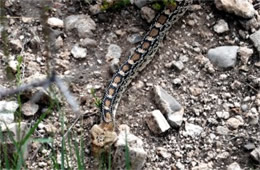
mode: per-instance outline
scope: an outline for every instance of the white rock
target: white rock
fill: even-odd
[[[73,15],[66,17],[65,22],[65,27],[67,31],[71,31],[75,29],[80,37],[84,38],[88,37],[88,36],[93,34],[93,32],[96,28],[96,23],[87,15]]]
[[[229,129],[227,127],[223,126],[218,126],[216,129],[217,134],[224,135],[228,135],[229,131]]]
[[[125,125],[121,125],[119,128],[120,132],[119,133],[117,142],[115,144],[116,149],[115,152],[113,160],[113,169],[125,169],[126,159],[125,161],[126,155],[126,146],[128,149],[130,165],[131,169],[136,170],[141,170],[143,167],[146,160],[147,154],[144,150],[143,148],[143,144],[142,140],[129,132],[129,127]]]
[[[227,169],[228,170],[241,170],[241,169],[238,163],[236,162],[234,162],[228,166]]]
[[[216,112],[216,113],[218,117],[219,118],[228,119],[229,117],[229,112],[223,111],[219,112]]]
[[[255,149],[250,153],[250,155],[252,158],[260,163],[260,147],[259,147]]]
[[[122,51],[121,47],[115,44],[110,44],[112,45],[109,45],[107,54],[106,55],[106,60],[108,61],[112,61],[110,60],[117,58],[118,60],[121,56]]]
[[[64,27],[64,23],[63,20],[60,19],[55,17],[50,17],[52,18],[48,18],[47,22],[50,26],[55,27],[63,28]]]
[[[19,64],[17,60],[12,60],[8,62],[8,66],[12,69],[13,72],[17,72],[17,68],[18,64]]]
[[[250,35],[250,39],[253,43],[258,52],[258,53],[260,57],[260,29],[258,30],[254,33]]]
[[[171,153],[167,152],[167,149],[166,149],[162,147],[158,147],[157,149],[157,153],[161,156],[166,159],[171,157]]]
[[[253,50],[245,46],[246,47],[239,47],[238,54],[239,54],[241,58],[241,62],[245,65],[247,64],[249,59],[252,55],[253,54]]]
[[[189,123],[186,122],[185,125],[185,130],[184,135],[188,136],[187,135],[192,137],[193,138],[199,136],[203,130],[203,128],[198,125],[193,124]]]
[[[79,47],[77,43],[76,46],[75,44],[71,50],[71,55],[72,53],[73,57],[78,59],[79,58],[86,58],[87,54],[87,49],[85,48]]]
[[[227,126],[231,129],[236,129],[240,126],[244,124],[244,123],[243,119],[239,116],[235,117],[233,117],[228,119],[226,123],[227,123]]]
[[[222,19],[218,21],[216,25],[215,24],[213,28],[214,30],[214,31],[220,34],[221,33],[223,33],[229,31],[229,28],[227,22],[224,20]]]
[[[225,68],[231,67],[235,65],[236,64],[237,56],[237,52],[239,47],[237,46],[221,46],[209,50],[207,54],[210,61],[214,64],[220,67]]]
[[[170,126],[165,118],[159,110],[155,110],[150,113],[149,114],[146,118],[146,122],[149,128],[152,132],[156,134],[160,134],[168,130],[169,128],[170,130]]]
[[[230,13],[232,13],[239,16],[246,18],[252,18],[254,16],[255,12],[255,10],[253,4],[246,0],[215,0],[216,7],[220,10],[224,10]]]
[[[167,93],[163,88],[159,86],[155,86],[154,89],[154,94],[156,99],[155,101],[159,107],[160,109],[161,107],[162,112],[167,115],[167,118],[171,126],[175,127],[179,127],[183,121],[183,117],[184,111],[182,106],[178,103],[176,99]]]
[[[149,24],[152,20],[153,22],[153,20],[155,16],[155,11],[154,10],[150,8],[145,6],[146,7],[142,7],[141,10],[141,15]]]
[[[14,120],[14,113],[19,106],[17,102],[15,101],[0,101],[0,125],[4,125],[3,121],[4,122],[7,124],[9,124],[13,122]]]
[[[8,149],[8,153],[12,155],[17,153],[17,151],[16,147],[13,142],[8,136],[9,136],[10,133],[13,134],[13,140],[15,140],[17,142],[21,141],[25,136],[28,132],[29,129],[27,123],[23,122],[19,122],[21,123],[13,123],[7,124],[7,128],[6,125],[1,125],[2,135],[8,137],[4,139],[4,141],[0,141],[0,143],[4,143]],[[26,159],[28,155],[28,147],[31,143],[31,141],[29,138],[28,142],[23,145],[21,149],[23,150],[23,159]]]
[[[31,102],[27,102],[23,104],[22,107],[22,111],[24,115],[28,116],[32,116],[38,111],[39,107],[40,106],[36,104]]]

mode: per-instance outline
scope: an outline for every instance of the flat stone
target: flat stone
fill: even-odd
[[[24,115],[28,116],[32,116],[38,111],[39,107],[40,106],[36,104],[31,102],[27,102],[23,104],[22,107],[22,111]]]
[[[221,46],[209,50],[207,54],[209,59],[211,62],[219,67],[225,68],[232,67],[236,64],[237,56],[237,52],[239,47],[237,46]]]
[[[47,22],[50,26],[55,27],[63,28],[64,27],[64,23],[63,20],[60,19],[55,17],[50,17],[52,18],[48,18]]]
[[[155,102],[156,102],[158,106],[167,117],[167,119],[172,127],[179,127],[183,121],[183,117],[184,111],[183,107],[178,103],[176,99],[167,93],[163,88],[159,86],[155,86],[154,88]]]
[[[135,170],[141,170],[143,167],[147,157],[147,154],[143,148],[143,143],[141,139],[134,135],[130,133],[129,127],[126,125],[120,125],[119,130],[118,140],[116,141],[115,146],[116,147],[114,156],[113,161],[113,169],[125,169],[126,160],[126,147],[128,148],[130,167]]]
[[[253,143],[248,143],[244,145],[244,147],[247,151],[251,151],[251,150],[255,149],[255,144]]]
[[[152,132],[156,134],[160,134],[166,132],[169,128],[170,130],[170,126],[165,118],[159,110],[155,110],[148,114],[148,115],[145,120],[146,120],[146,122],[149,128]]]

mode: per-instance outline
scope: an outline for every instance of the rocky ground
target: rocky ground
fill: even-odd
[[[259,121],[260,109],[260,31],[259,0],[226,1],[214,0],[216,1],[195,2],[181,20],[174,25],[162,43],[152,62],[140,74],[131,84],[123,96],[116,117],[116,125],[124,124],[128,125],[132,134],[138,137],[143,143],[143,148],[146,153],[145,162],[143,169],[190,169],[194,170],[211,169],[227,169],[231,170],[248,169],[260,169],[260,125]],[[76,98],[84,115],[82,121],[78,121],[72,129],[74,141],[79,141],[82,134],[84,140],[86,169],[94,169],[94,165],[90,150],[90,130],[93,125],[99,122],[99,111],[95,106],[94,99],[90,89],[95,89],[97,98],[101,98],[108,82],[117,66],[125,60],[149,28],[152,20],[157,12],[148,4],[143,4],[136,0],[134,4],[114,10],[100,11],[100,6],[94,2],[88,3],[79,0],[47,1],[44,5],[49,6],[48,13],[41,10],[42,5],[40,0],[33,1],[29,0],[6,0],[4,10],[7,16],[5,28],[1,23],[0,30],[6,30],[8,37],[6,42],[1,34],[0,65],[0,88],[15,86],[15,80],[9,80],[6,71],[6,66],[12,74],[17,72],[17,56],[22,56],[23,60],[21,69],[22,83],[46,75],[48,61],[52,62],[58,75],[68,82],[70,91]],[[62,100],[62,111],[54,110],[38,127],[34,137],[52,137],[54,141],[53,145],[33,143],[32,152],[28,157],[27,165],[28,169],[48,169],[53,166],[49,155],[53,149],[60,157],[62,131],[60,118],[61,111],[65,116],[65,131],[71,126],[76,119],[76,115],[66,101]],[[30,122],[37,119],[42,112],[47,108],[46,98],[40,98],[36,104],[27,104],[33,94],[27,93],[22,96],[22,104],[31,106],[24,110],[24,122]],[[13,96],[9,98],[2,98],[1,102],[13,101],[17,102]],[[50,28],[44,33],[45,27]],[[51,57],[46,57],[51,51]],[[49,51],[45,46],[50,45]],[[8,50],[4,50],[7,43]],[[47,35],[48,39],[43,37]]]

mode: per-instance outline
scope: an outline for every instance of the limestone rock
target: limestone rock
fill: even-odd
[[[163,133],[169,129],[170,129],[170,126],[162,114],[159,110],[155,110],[151,112],[146,118],[146,122],[149,128],[153,133],[158,134],[159,134]]]
[[[130,163],[131,170],[141,170],[143,167],[146,160],[147,154],[143,148],[143,143],[141,139],[134,135],[130,133],[129,127],[125,125],[121,125],[119,128],[120,132],[118,136],[118,140],[115,144],[116,149],[113,160],[113,169],[126,169],[126,156],[130,157],[129,161],[129,165]],[[128,150],[128,153],[125,152]]]

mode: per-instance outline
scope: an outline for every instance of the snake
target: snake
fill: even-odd
[[[166,5],[165,9],[156,16],[154,20],[154,24],[152,24],[140,43],[135,49],[133,53],[128,58],[119,68],[114,74],[107,87],[104,94],[101,105],[101,125],[94,125],[91,131],[92,135],[93,142],[92,142],[95,146],[102,147],[107,144],[112,143],[116,140],[116,135],[114,131],[114,127],[116,111],[123,93],[131,82],[152,60],[159,47],[159,43],[163,40],[168,31],[174,23],[176,23],[185,13],[189,7],[193,2],[193,0],[176,0],[176,3],[172,4]]]

